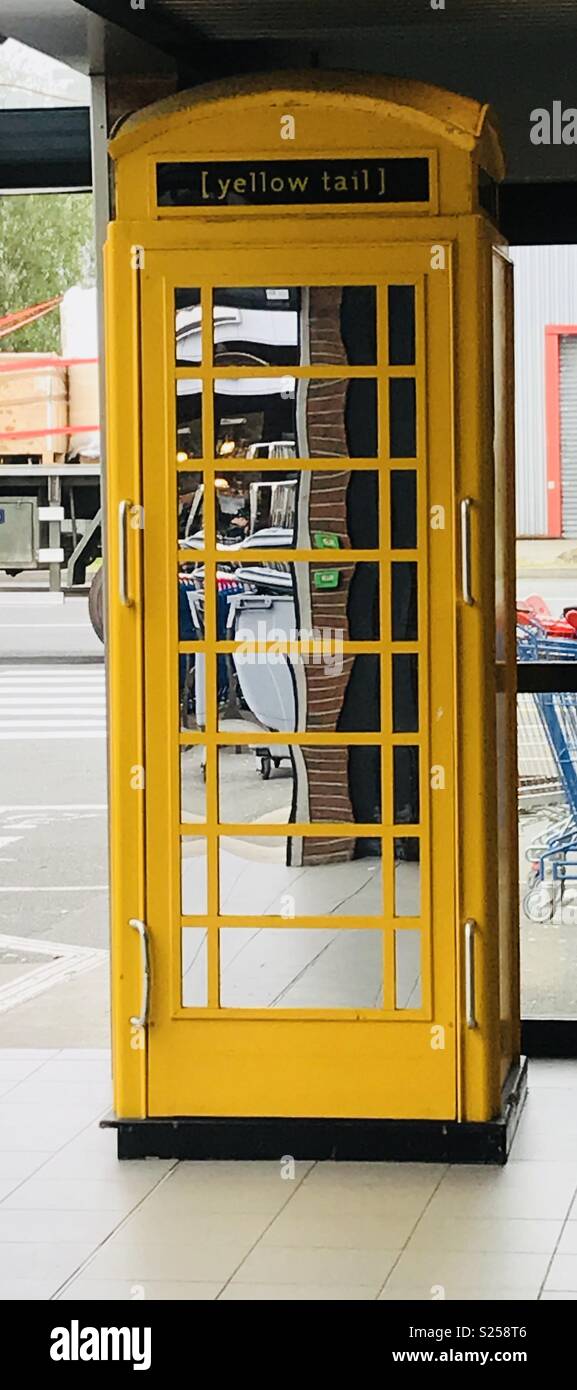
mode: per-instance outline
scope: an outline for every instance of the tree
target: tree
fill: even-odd
[[[13,194],[0,197],[0,316],[50,299],[77,284],[94,285],[95,267],[92,198],[90,194],[55,194]],[[0,347],[4,351],[60,352],[60,328],[59,315],[57,310],[37,322],[1,340]]]

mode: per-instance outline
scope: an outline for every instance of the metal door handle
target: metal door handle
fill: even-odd
[[[468,918],[465,923],[465,1007],[467,1028],[473,1029],[477,1027],[477,1023],[475,1011],[475,933],[477,924],[474,919]]]
[[[470,496],[462,499],[460,506],[461,522],[461,553],[462,575],[462,595],[464,603],[470,606],[475,602],[472,592],[471,567],[471,510],[473,506],[473,500]]]
[[[142,955],[143,985],[141,1009],[140,1015],[130,1017],[130,1023],[136,1028],[146,1028],[148,1021],[150,986],[150,958],[147,926],[142,919],[129,919],[129,925],[138,932],[141,941]]]
[[[128,590],[127,526],[128,516],[133,504],[130,500],[124,499],[119,504],[119,533],[118,537],[119,547],[118,561],[119,565],[119,596],[122,606],[131,606],[132,602]]]

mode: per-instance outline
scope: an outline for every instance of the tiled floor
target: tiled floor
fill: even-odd
[[[109,1061],[105,1050],[0,1050],[0,1299],[101,1299],[284,1300],[577,1299],[577,1063],[531,1063],[531,1090],[510,1161],[505,1169],[433,1165],[297,1163],[293,1175],[280,1163],[174,1163],[155,1160],[118,1164],[113,1133],[98,1130],[98,1118],[109,1106]]]

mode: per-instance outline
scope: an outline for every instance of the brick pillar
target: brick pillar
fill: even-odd
[[[301,384],[306,394],[299,417],[305,421],[306,438],[300,438],[299,454],[312,458],[331,457],[349,459],[345,423],[347,382],[326,378]],[[307,781],[307,798],[311,822],[324,821],[355,822],[348,788],[348,749],[305,747],[300,751]],[[354,566],[340,564],[340,552],[327,548],[323,555],[327,566],[339,568],[339,589],[324,589],[315,587],[315,574],[326,566],[295,566],[295,584],[301,621],[344,641],[349,637],[347,602]],[[314,532],[330,532],[339,537],[341,551],[349,547],[346,501],[351,469],[313,473],[310,486],[299,501],[297,545],[314,545]],[[303,338],[308,337],[309,363],[346,365],[347,357],[340,330],[341,290],[333,286],[309,290],[309,314]],[[310,658],[304,669],[306,693],[306,728],[326,732],[336,731],[354,658],[343,656],[343,670],[339,674]],[[298,859],[304,864],[324,864],[349,861],[354,855],[354,839],[330,839],[318,836],[299,841],[300,856],[295,841],[291,863]]]

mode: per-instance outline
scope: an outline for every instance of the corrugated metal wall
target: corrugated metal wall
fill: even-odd
[[[560,338],[560,408],[561,426],[560,431],[562,494],[562,521],[563,535],[572,538],[577,537],[577,335],[567,335]]]
[[[545,386],[545,325],[550,324],[577,324],[577,246],[525,247],[510,248],[515,265],[516,448],[517,466],[517,525],[519,536],[544,536],[547,532]]]

